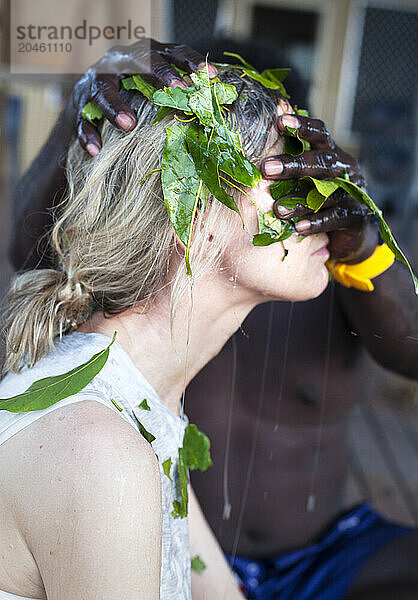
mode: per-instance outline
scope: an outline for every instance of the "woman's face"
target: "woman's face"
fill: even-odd
[[[257,303],[273,300],[302,301],[318,297],[325,289],[329,280],[325,264],[330,255],[327,249],[328,235],[322,234],[304,237],[294,234],[283,242],[287,255],[283,261],[284,252],[282,244],[278,242],[265,247],[257,247],[252,244],[252,236],[258,232],[258,220],[256,207],[244,196],[241,210],[245,224],[245,230],[238,226],[234,233],[233,240],[225,252],[222,273],[232,287],[246,289]],[[262,212],[272,211],[273,201],[269,191],[270,180],[262,179],[256,188],[248,190],[253,201]],[[266,157],[283,153],[283,138],[276,135],[266,149]]]

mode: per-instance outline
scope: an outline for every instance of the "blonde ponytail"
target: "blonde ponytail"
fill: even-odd
[[[6,346],[6,358],[4,369],[18,371],[25,363],[31,368],[39,358],[51,350],[54,338],[58,335],[62,335],[76,328],[89,317],[92,309],[92,297],[80,282],[74,282],[69,280],[64,272],[51,269],[41,269],[27,272],[17,276],[14,280],[9,290],[4,317],[4,324],[7,331]]]

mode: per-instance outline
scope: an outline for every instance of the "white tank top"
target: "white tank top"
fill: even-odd
[[[162,501],[162,563],[161,567],[160,600],[191,600],[189,531],[187,518],[174,519],[171,515],[173,500],[177,499],[176,484],[178,477],[178,449],[181,444],[188,418],[175,416],[164,404],[155,391],[135,366],[128,355],[116,341],[111,347],[108,360],[98,375],[78,394],[60,401],[44,410],[22,413],[13,413],[0,410],[0,444],[47,413],[65,405],[86,400],[95,400],[113,409],[139,432],[137,423],[132,413],[136,414],[145,429],[155,436],[152,446],[159,460],[161,479]],[[74,332],[57,341],[55,350],[37,362],[32,369],[25,368],[18,374],[8,373],[0,384],[0,398],[6,398],[23,392],[35,381],[44,377],[64,373],[85,362],[95,354],[110,344],[110,338],[101,334],[89,334]],[[162,470],[162,462],[172,457],[172,483]],[[0,600],[34,600],[15,595],[0,590]],[[151,410],[145,410],[137,407],[145,398]],[[112,397],[122,411],[118,410],[111,401]]]

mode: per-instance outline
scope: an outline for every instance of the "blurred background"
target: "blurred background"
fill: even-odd
[[[373,198],[385,211],[391,226],[414,263],[417,252],[418,183],[418,0],[175,0],[153,0],[152,36],[162,41],[174,41],[198,48],[234,49],[234,41],[252,40],[257,45],[260,59],[272,67],[292,66],[299,75],[298,84],[312,114],[326,122],[338,144],[359,158]],[[386,372],[366,357],[366,373],[362,388],[369,401],[367,411],[357,407],[353,412],[350,433],[350,469],[345,490],[347,506],[366,496],[390,517],[408,523],[417,522],[418,474],[418,397],[416,383]],[[77,77],[68,75],[13,75],[9,73],[10,33],[10,0],[0,0],[0,137],[1,151],[0,174],[0,290],[4,292],[12,272],[7,256],[7,246],[12,214],[11,191],[43,144],[59,113],[63,100]],[[114,0],[100,0],[100,4],[112,12]],[[274,57],[276,49],[285,59],[285,64],[276,64]]]

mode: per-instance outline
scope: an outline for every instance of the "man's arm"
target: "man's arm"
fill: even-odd
[[[373,358],[383,366],[403,375],[413,378],[418,378],[418,302],[412,286],[408,268],[396,261],[389,269],[379,276],[373,279],[374,291],[370,292],[365,292],[352,288],[348,288],[338,285],[338,295],[353,331],[360,334],[367,349]]]
[[[417,303],[408,270],[401,264],[396,262],[389,270],[373,280],[374,292],[364,292],[337,284],[339,297],[352,330],[360,335],[373,358],[387,368],[410,377],[418,377]],[[359,204],[346,193],[335,192],[316,214],[301,204],[291,210],[280,205],[280,199],[274,203],[274,211],[278,217],[284,219],[300,217],[295,229],[304,235],[311,235],[323,232],[329,233],[330,241],[328,247],[332,259],[350,264],[362,262],[374,252],[378,239],[376,226],[370,220],[367,208]],[[284,115],[278,118],[278,126],[282,131],[287,124],[298,128],[300,136],[310,142],[312,149],[297,157],[283,155],[266,159],[262,165],[263,174],[272,179],[289,179],[309,176],[327,179],[348,174],[353,182],[364,188],[364,182],[358,163],[335,144],[323,122],[316,119],[291,115]]]

